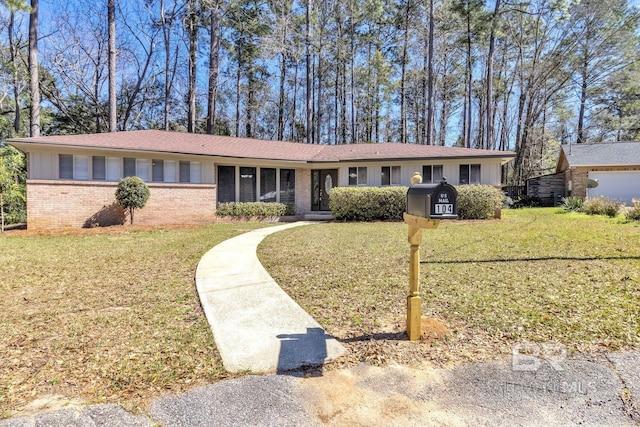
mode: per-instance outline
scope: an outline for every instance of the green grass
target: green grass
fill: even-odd
[[[208,227],[150,231],[131,227],[114,227],[109,229],[65,231],[65,235],[41,236],[17,232],[0,234],[0,314],[0,418],[9,415],[42,396],[60,395],[85,402],[117,402],[134,411],[161,394],[215,381],[226,376],[207,322],[201,310],[194,282],[194,272],[199,259],[209,248],[230,237],[264,225],[252,223],[216,224]]]
[[[501,221],[464,221],[442,222],[437,229],[424,231],[421,249],[421,295],[423,299],[423,315],[439,318],[455,333],[446,344],[451,351],[482,353],[484,345],[496,352],[508,353],[511,345],[517,341],[559,342],[574,350],[637,348],[640,344],[640,228],[636,223],[622,224],[612,219],[563,212],[557,209],[524,209],[504,211]],[[260,247],[259,256],[276,281],[326,328],[340,338],[373,334],[392,319],[404,316],[408,282],[409,245],[407,241],[407,226],[402,223],[331,223],[297,228],[269,236]]]

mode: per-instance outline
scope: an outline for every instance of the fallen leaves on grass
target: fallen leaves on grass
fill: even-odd
[[[235,235],[265,225],[250,223],[236,223],[197,227],[180,227],[169,229],[110,227],[106,229],[68,230],[44,235],[26,231],[0,235],[1,314],[0,331],[0,418],[30,410],[34,401],[52,396],[63,396],[70,401],[87,403],[116,402],[133,411],[143,408],[151,398],[218,380],[226,376],[208,325],[200,306],[194,283],[194,272],[200,257],[212,246]]]
[[[276,281],[332,334],[346,341],[354,354],[349,356],[353,361],[418,363],[427,360],[443,364],[506,357],[515,343],[523,341],[562,343],[572,352],[640,347],[640,228],[633,224],[622,224],[602,218],[557,213],[556,209],[505,210],[502,221],[443,221],[437,229],[424,231],[421,249],[421,292],[424,315],[440,319],[452,332],[451,337],[432,343],[412,343],[384,336],[390,329],[382,327],[388,320],[404,316],[408,283],[409,249],[406,224],[400,223],[331,223],[289,230],[269,236],[259,247],[259,257]]]

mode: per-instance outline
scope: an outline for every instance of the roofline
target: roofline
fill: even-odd
[[[193,153],[177,151],[169,151],[153,150],[137,149],[117,147],[91,146],[86,146],[72,145],[61,143],[52,143],[42,144],[38,142],[27,142],[23,141],[17,141],[18,144],[27,143],[38,148],[59,147],[88,150],[97,150],[116,151],[140,153],[176,154],[190,156],[209,157],[213,157],[235,159],[247,159],[256,160],[275,161],[297,163],[310,163],[306,160],[283,159],[260,157],[236,156],[213,154]]]
[[[382,158],[358,158],[334,160],[311,160],[307,163],[337,163],[360,162],[378,162],[401,161],[409,161],[407,160],[415,161],[438,160],[442,160],[475,159],[484,159],[493,158],[506,159],[506,162],[510,161],[515,158],[515,154],[506,154],[509,152],[505,152],[505,155],[484,155],[462,156],[458,155],[454,156],[443,156],[421,157],[404,157]]]
[[[640,163],[614,163],[612,164],[579,164],[575,165],[571,164],[569,166],[570,170],[571,168],[582,167],[636,167],[640,166]]]
[[[93,150],[120,151],[124,151],[140,153],[153,153],[174,154],[191,156],[214,157],[233,159],[243,159],[288,162],[302,164],[320,164],[337,163],[360,162],[380,162],[413,161],[442,160],[477,159],[502,159],[504,165],[516,157],[515,153],[509,151],[501,152],[494,154],[481,154],[465,156],[461,155],[450,156],[412,157],[370,158],[338,159],[317,160],[311,159],[302,160],[264,157],[240,156],[235,156],[214,154],[194,153],[178,151],[169,151],[99,146],[90,146],[53,142],[45,143],[29,138],[12,138],[6,140],[6,144],[28,144],[39,148],[60,147],[72,149]]]

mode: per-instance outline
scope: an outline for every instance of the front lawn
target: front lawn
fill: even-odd
[[[17,231],[0,234],[0,395],[0,419],[35,401],[54,400],[54,406],[71,399],[85,403],[116,402],[134,410],[161,394],[215,381],[226,376],[207,322],[201,309],[194,283],[194,272],[199,259],[207,250],[225,239],[263,225],[253,223],[217,224],[208,227],[150,231],[137,228],[123,227],[89,230],[66,230],[65,235],[39,236]]]
[[[330,332],[351,346],[357,360],[378,361],[392,360],[417,361],[431,359],[442,363],[500,357],[510,353],[513,343],[525,341],[563,343],[570,350],[591,351],[640,347],[640,228],[637,223],[621,224],[606,218],[567,213],[552,208],[503,211],[503,220],[442,222],[436,230],[425,230],[421,252],[421,294],[423,298],[423,315],[441,320],[453,333],[447,340],[413,345],[388,332],[402,328],[408,284],[409,245],[407,241],[407,226],[402,223],[336,223],[313,225],[289,230],[269,236],[259,248],[260,258],[277,282]]]

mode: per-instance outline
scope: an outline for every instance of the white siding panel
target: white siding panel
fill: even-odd
[[[106,181],[117,181],[121,178],[121,173],[120,171],[122,163],[122,158],[116,157],[106,157]]]
[[[203,165],[199,162],[191,162],[190,167],[191,179],[191,183],[201,183],[202,181],[202,174],[201,169],[202,171],[201,165]]]
[[[177,168],[176,161],[172,160],[165,160],[164,163],[164,182],[177,182]]]
[[[74,166],[73,176],[74,180],[89,180],[89,156],[83,155],[75,155],[73,161]]]
[[[640,199],[640,171],[592,171],[587,174],[589,178],[598,181],[598,185],[596,188],[588,189],[588,198],[594,198],[602,196],[625,203],[627,205],[631,205],[633,199]]]

